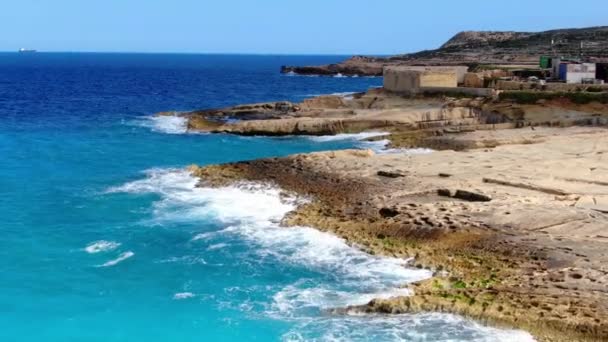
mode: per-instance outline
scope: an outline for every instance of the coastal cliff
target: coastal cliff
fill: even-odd
[[[605,228],[608,221],[608,199],[605,194],[608,183],[604,146],[608,146],[608,131],[602,128],[575,127],[566,129],[548,128],[497,131],[495,139],[512,142],[498,147],[458,152],[448,151],[419,155],[390,154],[376,155],[370,151],[339,151],[309,154],[204,167],[192,166],[190,172],[201,179],[201,186],[217,186],[237,183],[243,180],[272,184],[313,200],[301,206],[282,220],[285,226],[304,225],[335,233],[371,253],[415,259],[413,266],[435,270],[434,278],[412,285],[415,296],[375,300],[364,306],[336,309],[332,313],[361,312],[395,313],[433,311],[457,313],[486,322],[529,330],[541,341],[605,341],[608,337],[608,256],[605,252],[608,242]],[[468,139],[481,139],[473,133]]]

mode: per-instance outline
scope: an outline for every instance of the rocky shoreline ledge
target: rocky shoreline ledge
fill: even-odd
[[[193,166],[189,169],[194,176],[200,177],[202,186],[220,186],[233,184],[244,180],[271,184],[312,199],[288,215],[282,223],[286,226],[305,225],[334,233],[371,253],[415,259],[415,267],[432,269],[435,275],[432,279],[411,285],[415,294],[409,297],[375,300],[364,306],[339,309],[336,314],[347,311],[393,313],[437,311],[459,314],[485,322],[524,329],[541,341],[605,341],[608,337],[608,204],[608,129],[595,127],[527,128],[461,133],[457,139],[470,142],[467,152],[441,151],[423,155],[386,154],[378,155],[366,150],[332,151],[203,167]],[[482,141],[495,141],[491,148]]]
[[[389,138],[393,147],[429,147],[437,149],[463,149],[471,147],[493,146],[498,142],[488,141],[468,141],[459,137],[459,133],[531,126],[608,125],[608,104],[599,102],[577,103],[565,98],[520,103],[517,99],[521,92],[503,92],[500,97],[464,97],[455,90],[454,94],[431,94],[412,97],[378,88],[345,96],[328,95],[310,98],[298,103],[285,101],[239,105],[226,108],[198,110],[184,113],[164,112],[156,114],[163,116],[180,116],[186,118],[188,132],[226,133],[242,135],[286,136],[293,135],[333,135],[343,133],[358,133],[371,130],[379,130],[392,133]]]

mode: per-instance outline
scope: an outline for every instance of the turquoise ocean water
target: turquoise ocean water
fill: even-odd
[[[151,113],[167,110],[185,110],[271,100],[299,100],[318,94],[360,91],[382,84],[379,78],[334,78],[283,76],[277,72],[281,64],[316,64],[340,61],[342,56],[228,56],[220,55],[20,54],[0,53],[0,341],[466,341],[530,341],[526,333],[486,327],[455,316],[438,314],[387,316],[331,316],[325,309],[363,303],[372,298],[404,294],[399,285],[429,276],[427,271],[407,269],[404,260],[373,257],[346,245],[342,240],[307,227],[283,229],[277,223],[299,200],[280,201],[277,190],[253,184],[217,189],[195,188],[196,181],[182,170],[186,165],[218,163],[303,152],[358,147],[381,148],[381,144],[362,143],[354,136],[307,138],[273,138],[220,135],[185,134],[183,121],[172,118],[152,119]]]

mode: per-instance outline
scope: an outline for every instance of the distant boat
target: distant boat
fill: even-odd
[[[33,53],[38,52],[34,49],[31,49],[21,48],[17,51],[20,53]]]

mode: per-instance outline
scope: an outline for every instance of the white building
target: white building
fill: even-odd
[[[595,80],[596,76],[596,63],[561,63],[559,66],[559,78],[567,83],[583,83],[583,81]]]

